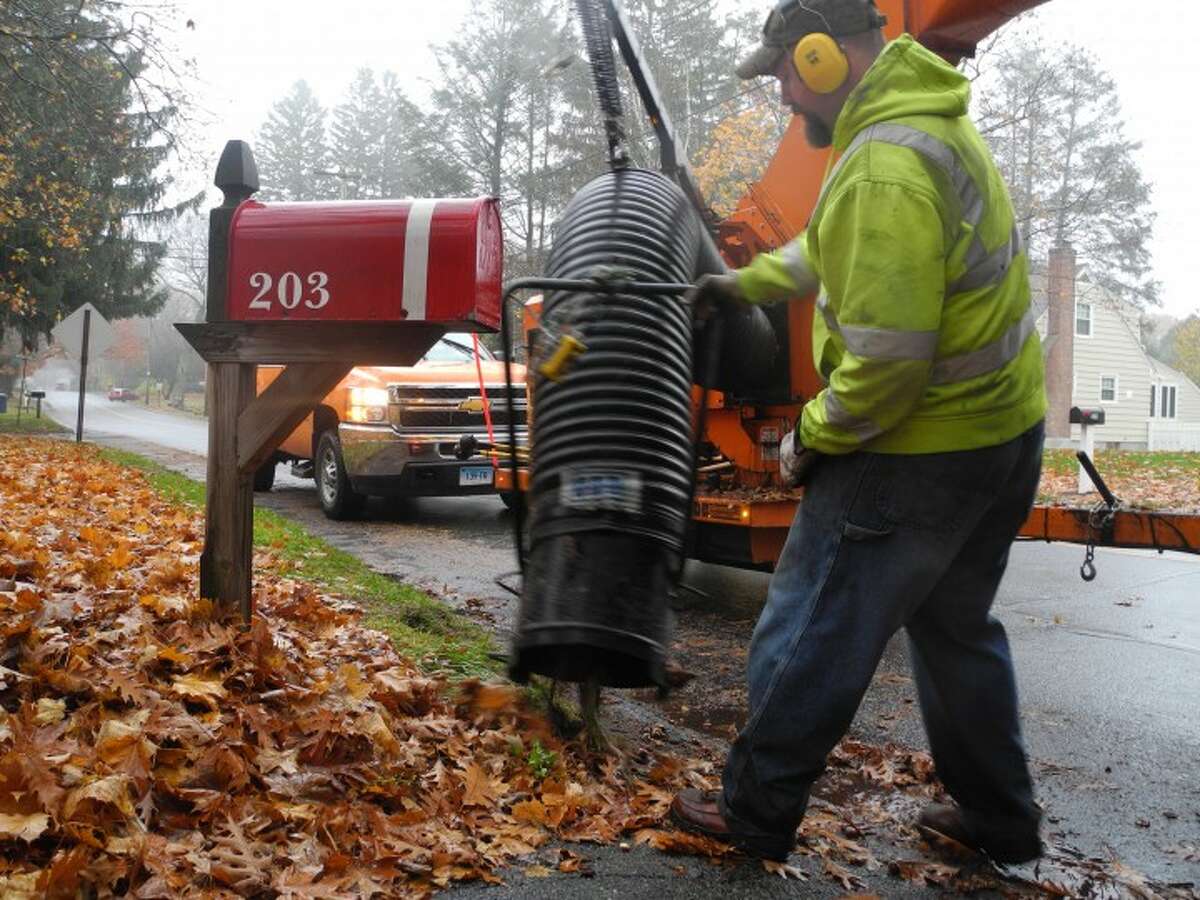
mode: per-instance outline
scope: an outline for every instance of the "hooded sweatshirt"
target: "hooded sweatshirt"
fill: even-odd
[[[798,442],[823,453],[839,454],[861,449],[887,453],[928,453],[971,449],[1004,443],[1041,421],[1046,409],[1042,355],[1031,309],[1027,258],[1022,249],[1009,194],[983,140],[967,116],[969,84],[961,74],[905,34],[888,44],[849,96],[834,126],[833,148],[839,159],[825,181],[806,231],[778,252],[760,255],[737,273],[740,288],[751,302],[766,302],[818,292],[813,331],[814,363],[826,386],[806,403],[798,426]]]

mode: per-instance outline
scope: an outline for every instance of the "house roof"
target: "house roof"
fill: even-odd
[[[1156,377],[1165,380],[1173,380],[1182,383],[1188,383],[1200,391],[1200,386],[1186,374],[1173,368],[1161,361],[1147,355],[1147,358]]]
[[[1116,297],[1107,289],[1089,278],[1086,267],[1079,267],[1076,279],[1076,301],[1102,305],[1117,313],[1141,344],[1140,332],[1141,308],[1134,304]],[[1045,263],[1032,265],[1030,271],[1031,304],[1036,320],[1040,321],[1048,312],[1048,278]]]
[[[1116,297],[1104,287],[1090,280],[1084,267],[1079,268],[1076,281],[1076,299],[1102,305],[1116,312],[1135,339],[1155,378],[1190,385],[1200,392],[1200,385],[1186,375],[1150,355],[1142,340],[1141,322],[1144,312],[1140,307]],[[1048,312],[1048,281],[1046,264],[1042,262],[1030,266],[1031,305],[1037,322],[1041,325]],[[1049,351],[1049,341],[1043,340],[1043,352],[1046,356]]]

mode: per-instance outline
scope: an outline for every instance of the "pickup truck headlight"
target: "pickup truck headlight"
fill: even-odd
[[[352,422],[367,423],[381,423],[387,420],[388,393],[386,389],[369,387],[352,387],[349,391],[348,419]]]

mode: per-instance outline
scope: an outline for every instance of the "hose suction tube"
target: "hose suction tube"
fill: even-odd
[[[554,292],[547,297],[531,351],[530,370],[535,373],[568,338],[584,348],[554,380],[534,374],[533,454],[528,497],[529,549],[510,670],[517,681],[532,673],[622,687],[662,684],[669,615],[667,598],[684,549],[693,479],[692,314],[678,298],[620,293]],[[547,274],[550,278],[584,279],[606,270],[624,281],[690,283],[698,271],[702,240],[700,223],[679,188],[659,173],[629,168],[603,174],[576,194],[559,220]]]

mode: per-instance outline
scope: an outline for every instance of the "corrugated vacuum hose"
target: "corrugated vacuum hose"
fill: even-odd
[[[684,554],[694,480],[692,397],[692,311],[676,297],[585,291],[550,292],[531,349],[530,367],[552,375],[534,375],[532,457],[528,496],[529,547],[509,673],[522,682],[533,672],[564,680],[623,687],[662,685],[669,626],[668,598]],[[690,283],[696,276],[702,238],[698,218],[677,186],[659,173],[625,167],[597,177],[577,193],[559,219],[547,274],[550,279],[589,279],[606,272],[617,281]]]

